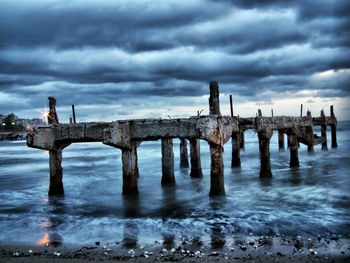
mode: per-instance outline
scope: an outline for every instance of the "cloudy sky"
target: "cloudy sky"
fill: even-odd
[[[233,94],[235,114],[242,116],[254,116],[259,107],[267,116],[273,108],[276,115],[298,115],[301,103],[316,116],[323,107],[328,115],[330,105],[334,104],[338,119],[349,119],[350,105],[350,0],[344,0],[251,0],[226,0],[221,1],[207,0],[128,1],[88,0],[75,1],[53,0],[0,0],[0,113],[5,114],[13,112],[22,117],[37,117],[47,105],[47,96],[56,96],[58,103],[58,112],[61,122],[68,122],[72,104],[76,104],[78,121],[108,120],[149,117],[189,117],[204,108],[203,114],[208,114],[208,83],[213,80],[219,81],[221,96],[221,109],[224,114],[229,114],[229,94]]]

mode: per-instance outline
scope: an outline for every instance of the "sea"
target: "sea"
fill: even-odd
[[[331,148],[330,132],[328,128],[328,151],[321,151],[321,145],[316,145],[314,154],[308,154],[306,146],[301,144],[299,150],[300,167],[291,169],[289,165],[289,150],[279,151],[278,146],[278,135],[275,131],[270,143],[272,179],[259,179],[260,166],[257,134],[252,131],[245,132],[245,149],[241,151],[241,168],[231,168],[231,140],[224,146],[224,170],[226,195],[222,197],[209,197],[210,181],[210,163],[209,146],[207,142],[201,141],[201,156],[203,179],[194,179],[189,176],[190,169],[179,169],[179,140],[174,138],[175,173],[176,185],[172,187],[161,187],[161,146],[160,141],[143,142],[138,149],[139,175],[138,183],[139,193],[138,198],[127,198],[122,195],[122,175],[121,150],[99,143],[87,143],[73,144],[63,150],[63,180],[65,192],[64,197],[48,197],[49,175],[48,152],[27,147],[25,141],[11,141],[0,142],[0,242],[4,244],[20,243],[33,244],[45,244],[49,242],[66,245],[73,244],[78,245],[115,242],[124,244],[128,247],[158,242],[166,244],[179,242],[184,238],[196,239],[203,244],[223,244],[239,236],[279,235],[309,237],[336,235],[345,238],[350,239],[350,121],[338,123],[337,132],[338,148]]]

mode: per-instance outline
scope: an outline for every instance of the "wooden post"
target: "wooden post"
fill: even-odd
[[[258,117],[262,117],[262,113],[261,109],[258,109]]]
[[[137,195],[138,193],[138,189],[137,182],[138,176],[137,155],[137,149],[136,145],[132,145],[132,149],[122,149],[122,154],[123,176],[123,195]]]
[[[187,140],[183,138],[180,138],[180,168],[189,168],[188,154],[187,145]]]
[[[279,150],[285,151],[284,150],[285,146],[284,139],[284,134],[282,130],[278,130],[278,140]]]
[[[290,167],[299,167],[298,149],[298,147],[297,134],[295,129],[291,129],[289,132],[288,141],[289,139],[290,149]]]
[[[49,103],[49,112],[47,116],[48,122],[48,124],[55,124],[59,123],[58,118],[56,111],[56,99],[53,97],[48,97]]]
[[[274,113],[272,108],[271,111],[271,116],[274,117]]]
[[[210,88],[209,107],[209,115],[217,115],[221,116],[220,110],[219,93],[219,88],[218,83],[213,81],[214,82],[210,82]]]
[[[50,176],[50,180],[49,191],[48,193],[50,196],[55,195],[63,195],[64,191],[62,179],[63,175],[61,163],[62,161],[62,152],[60,149],[56,151],[52,150],[49,151],[49,160]]]
[[[73,123],[76,123],[76,118],[75,111],[75,107],[76,106],[72,105],[72,109],[73,119]]]
[[[211,163],[211,175],[210,196],[224,195],[225,194],[224,183],[224,176],[222,146],[220,145],[213,144],[209,144],[210,145]]]
[[[193,178],[198,178],[203,177],[201,166],[200,149],[200,141],[197,139],[194,139],[190,140],[190,155],[191,169],[190,176]]]
[[[330,113],[333,120],[333,124],[330,125],[331,129],[331,141],[332,139],[331,146],[333,148],[337,148],[337,136],[336,131],[337,121],[335,117],[333,105],[331,105],[330,108]]]
[[[233,106],[232,95],[229,95],[230,101],[230,105],[231,117],[235,116],[233,114]]]
[[[245,148],[245,143],[244,130],[240,130],[240,148],[243,149]]]
[[[300,113],[300,117],[304,116],[303,115],[303,104],[301,104]]]
[[[258,132],[259,143],[260,159],[261,164],[260,171],[260,177],[264,178],[265,177],[272,177],[270,159],[270,151],[269,147],[270,143],[270,139],[272,135],[272,131],[263,130],[263,131]]]
[[[162,175],[161,184],[164,185],[174,185],[175,183],[174,170],[174,161],[173,146],[173,142],[171,138],[163,138],[161,141],[162,162]]]
[[[323,110],[321,110],[321,116],[322,120],[321,129],[322,147],[321,148],[322,151],[326,151],[328,150],[327,141],[327,129],[326,118]]]
[[[232,144],[232,154],[231,167],[239,167],[241,166],[240,155],[240,133],[232,133],[232,138],[231,136]]]
[[[308,143],[307,145],[308,149],[308,153],[313,153],[314,151],[314,139],[313,126],[307,126],[306,129],[306,134]]]

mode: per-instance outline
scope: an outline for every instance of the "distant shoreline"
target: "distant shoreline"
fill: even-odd
[[[26,140],[26,135],[30,132],[26,131],[8,131],[4,132],[0,132],[0,141],[13,141]]]

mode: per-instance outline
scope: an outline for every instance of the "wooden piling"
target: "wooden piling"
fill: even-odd
[[[137,155],[137,150],[136,145],[133,145],[131,150],[129,149],[122,149],[122,154],[123,176],[123,195],[137,195],[138,193],[138,189],[137,182],[138,176]]]
[[[333,119],[333,124],[330,125],[331,129],[331,147],[333,148],[337,148],[337,136],[336,131],[337,121],[335,117],[333,105],[331,105],[330,108],[330,112],[331,116]]]
[[[271,167],[270,160],[270,151],[269,147],[270,143],[270,139],[272,135],[272,131],[263,130],[263,131],[258,132],[259,145],[260,157],[260,161],[261,165],[260,170],[260,177],[264,178],[265,177],[272,177]]]
[[[188,154],[187,145],[187,140],[183,138],[180,138],[180,168],[189,168]]]
[[[190,176],[193,178],[199,178],[203,177],[201,166],[200,149],[200,141],[197,139],[192,139],[194,140],[190,140],[190,155],[191,169]]]
[[[230,103],[230,107],[231,117],[233,117],[233,104],[232,95],[229,95]]]
[[[219,93],[219,86],[217,82],[213,81],[211,82],[210,83],[210,88],[209,107],[209,115],[219,115],[221,116],[220,110]]]
[[[295,129],[291,129],[288,133],[289,134],[288,138],[290,147],[290,167],[299,167],[298,149],[299,148],[298,145],[297,134]]]
[[[284,138],[284,132],[282,130],[278,130],[278,140],[279,150],[284,151],[285,147]]]
[[[49,103],[49,112],[47,116],[48,122],[48,124],[55,124],[59,123],[58,118],[56,111],[56,99],[53,97],[48,97]]]
[[[321,149],[322,151],[326,151],[328,150],[327,141],[327,129],[326,118],[323,110],[321,110],[321,117],[322,121],[321,128],[321,132],[322,144]]]
[[[271,111],[271,117],[274,117],[274,113],[272,108]]]
[[[262,113],[261,109],[258,109],[258,115],[256,116],[261,117],[262,117]]]
[[[161,138],[161,143],[162,163],[162,175],[161,184],[164,185],[174,185],[175,183],[174,168],[174,163],[173,144],[173,140],[170,138],[163,138],[162,140]]]
[[[75,111],[75,107],[76,106],[72,105],[72,111],[73,119],[73,123],[76,123],[76,118]]]
[[[62,179],[63,175],[61,163],[62,163],[62,151],[60,150],[55,151],[50,149],[49,154],[49,159],[50,179],[49,192],[47,193],[51,196],[56,195],[63,195],[64,191]]]
[[[231,167],[239,167],[241,166],[240,155],[240,133],[232,133],[232,138],[231,136],[232,144],[232,154]]]
[[[313,153],[314,151],[314,137],[313,126],[309,126],[305,128],[306,130],[306,135],[308,143],[307,144],[308,149],[308,153]]]
[[[304,116],[303,115],[303,104],[301,104],[300,111],[300,117]]]
[[[210,196],[214,196],[223,195],[225,194],[224,183],[224,174],[222,146],[220,145],[212,144],[208,144],[210,145],[211,163],[211,175],[210,173],[211,179],[210,192]]]

